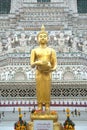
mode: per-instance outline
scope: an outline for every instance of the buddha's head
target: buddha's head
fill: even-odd
[[[38,34],[37,37],[38,42],[41,44],[46,44],[48,41],[48,32],[45,31],[45,29],[44,25],[42,25],[41,30]]]

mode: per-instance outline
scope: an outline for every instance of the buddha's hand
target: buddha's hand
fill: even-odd
[[[35,65],[39,66],[38,65],[42,66],[46,66],[51,67],[51,66],[50,62],[46,61],[43,61],[39,60],[35,62]]]
[[[36,61],[33,63],[38,66],[39,65],[43,65],[43,62],[40,60]]]
[[[34,68],[36,66],[42,65],[42,61],[41,60],[37,60],[39,61],[32,62],[31,67]]]
[[[56,68],[51,68],[50,70],[51,72],[56,70]]]
[[[50,69],[51,72],[55,71],[57,67],[56,64],[54,67]]]

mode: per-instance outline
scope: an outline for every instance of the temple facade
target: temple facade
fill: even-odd
[[[32,49],[38,46],[37,39],[37,35],[43,23],[49,35],[49,42],[48,46],[49,46],[55,49],[57,54],[58,64],[56,71],[52,73],[52,88],[51,93],[52,99],[64,103],[65,100],[73,103],[73,101],[81,103],[87,104],[87,7],[87,0],[8,0],[7,4],[4,9],[3,0],[1,0],[0,7],[0,99],[4,101],[23,100],[21,99],[28,101],[32,100],[36,100],[35,83],[35,71],[31,69],[30,64],[30,53]]]

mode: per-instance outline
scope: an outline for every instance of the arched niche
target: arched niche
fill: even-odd
[[[68,71],[64,73],[63,78],[65,80],[74,80],[74,76],[73,72],[69,71]]]
[[[26,75],[22,68],[19,68],[15,74],[14,76],[14,80],[17,81],[22,81],[27,79]]]

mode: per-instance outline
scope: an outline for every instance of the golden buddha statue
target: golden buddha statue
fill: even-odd
[[[45,30],[44,24],[43,26],[42,24],[41,30],[38,34],[37,36],[37,40],[39,44],[39,47],[36,48],[31,51],[31,56],[30,60],[31,66],[32,68],[36,67],[36,93],[38,106],[38,110],[42,110],[43,109],[43,105],[45,105],[45,109],[47,112],[50,108],[50,99],[51,83],[51,72],[56,70],[57,64],[57,62],[56,53],[54,49],[50,48],[47,46],[48,40],[48,34]]]

